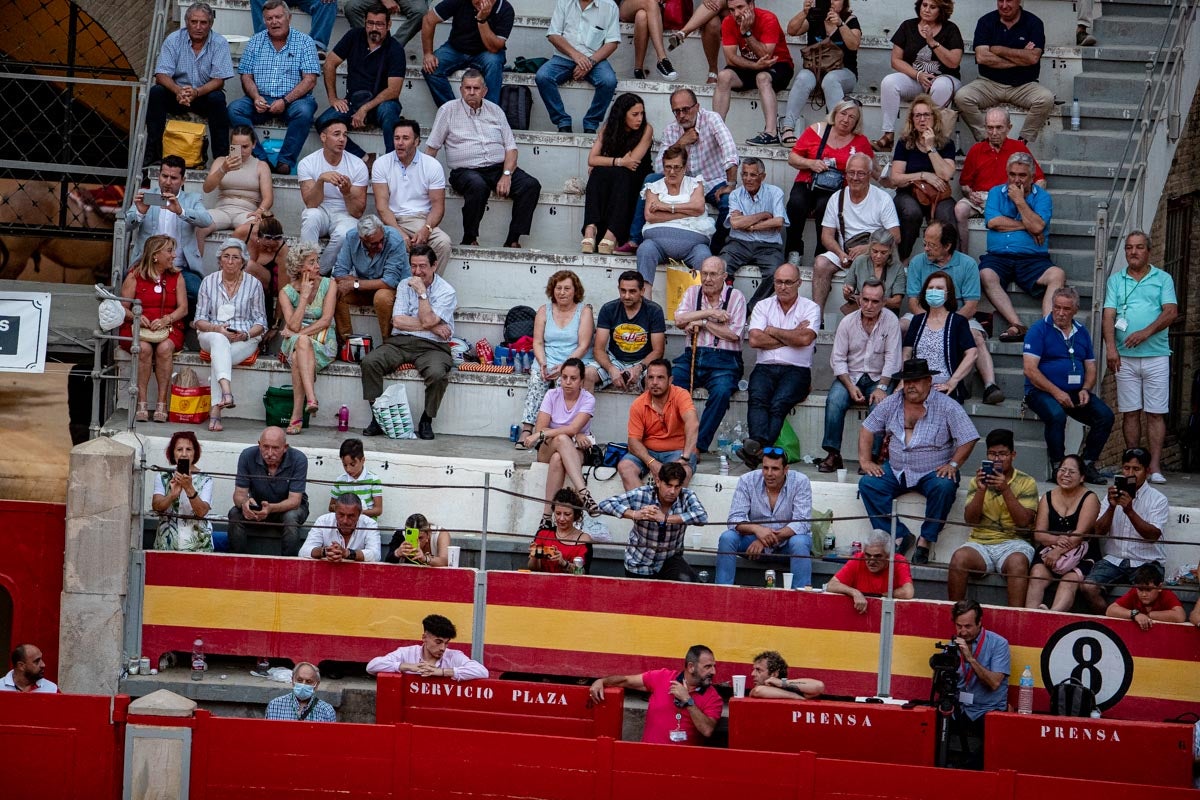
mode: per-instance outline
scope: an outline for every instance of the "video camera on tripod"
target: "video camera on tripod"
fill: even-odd
[[[942,716],[948,717],[953,714],[958,703],[959,695],[958,685],[959,679],[960,655],[959,648],[954,642],[944,643],[939,641],[935,643],[936,652],[928,660],[933,673],[930,697],[930,704],[934,706]]]

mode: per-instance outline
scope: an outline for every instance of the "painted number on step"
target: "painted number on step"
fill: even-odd
[[[1178,524],[1186,524],[1190,523],[1190,514],[1178,514]]]
[[[1056,632],[1042,649],[1041,660],[1042,683],[1047,687],[1053,686],[1066,679],[1073,678],[1081,682],[1095,693],[1098,706],[1104,710],[1117,703],[1128,691],[1133,676],[1133,664],[1131,655],[1119,636],[1100,624],[1088,621],[1071,624]]]
[[[1055,59],[1051,59],[1051,69],[1065,69],[1067,65],[1066,59],[1053,58]]]
[[[714,491],[719,493],[723,491],[723,486],[722,484],[718,482],[718,483],[714,484]]]
[[[511,468],[506,468],[504,471],[504,476],[507,478],[512,478],[514,474],[514,470]]]
[[[555,206],[550,206],[548,211],[549,215],[554,216],[558,214],[557,210]]]
[[[411,80],[408,80],[406,84],[406,88],[410,90],[414,89],[413,88],[413,84]]]
[[[540,147],[536,145],[535,145],[532,151],[534,155],[540,155]]]
[[[447,465],[445,468],[445,475],[454,475],[454,469],[453,465]]]
[[[461,261],[461,268],[465,271],[470,271],[471,266],[469,261]]]
[[[515,396],[515,392],[514,388],[510,387],[506,389],[506,393],[508,397],[513,397]]]
[[[536,275],[537,273],[537,266],[532,264],[529,267],[529,271],[531,275]]]

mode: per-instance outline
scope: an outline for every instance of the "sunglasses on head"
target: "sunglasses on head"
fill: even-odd
[[[762,454],[768,456],[783,457],[785,456],[785,452],[783,448],[775,446],[771,446],[762,448]]]

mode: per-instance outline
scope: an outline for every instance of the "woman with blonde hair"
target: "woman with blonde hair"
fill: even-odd
[[[316,415],[319,409],[315,388],[315,375],[336,358],[336,336],[331,328],[336,305],[337,294],[331,279],[320,275],[320,251],[316,243],[302,241],[290,249],[287,261],[288,284],[278,293],[279,316],[283,322],[283,339],[280,356],[291,366],[293,393],[293,407],[290,422],[286,429],[287,434],[298,434],[303,429],[303,411]]]
[[[910,107],[903,138],[897,142],[885,186],[895,189],[894,203],[900,223],[901,239],[899,245],[899,257],[907,264],[924,220],[935,218],[950,226],[955,226],[954,204],[949,187],[956,171],[955,147],[949,131],[944,130],[942,119],[932,98],[923,94],[915,98]]]
[[[148,238],[139,259],[131,267],[122,284],[121,297],[140,300],[142,308],[138,361],[137,387],[138,391],[135,421],[142,422],[150,418],[147,403],[148,384],[152,371],[157,380],[157,401],[152,420],[158,423],[168,422],[168,399],[174,354],[183,346],[184,330],[183,320],[189,314],[186,287],[180,269],[175,264],[177,244],[172,237],[159,234]],[[126,320],[118,334],[123,337],[132,337],[133,304],[123,305]],[[122,350],[131,351],[131,342],[121,342]]]
[[[253,225],[269,212],[273,205],[273,188],[269,163],[253,157],[253,149],[257,142],[254,130],[251,126],[237,126],[232,129],[230,152],[215,159],[204,181],[203,190],[206,194],[219,190],[216,205],[210,210],[212,225],[197,230],[197,245],[203,254],[205,237],[213,231],[232,230],[232,236],[246,240]]]

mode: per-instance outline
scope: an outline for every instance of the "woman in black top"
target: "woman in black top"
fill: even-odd
[[[950,184],[957,168],[954,143],[942,125],[942,119],[929,95],[921,94],[914,99],[909,111],[903,138],[896,143],[890,170],[883,185],[895,189],[894,203],[899,220],[901,236],[898,249],[900,258],[907,263],[924,221],[935,217],[949,227],[956,225],[953,200],[950,194]],[[918,191],[941,192],[938,200],[923,204]]]
[[[633,214],[644,179],[651,172],[650,149],[653,137],[653,127],[646,121],[644,101],[634,93],[622,93],[614,102],[604,126],[594,141],[588,156],[589,177],[586,189],[581,253],[612,253],[615,247],[628,241]]]
[[[1041,548],[1037,559],[1031,568],[1026,607],[1046,609],[1044,594],[1051,580],[1057,578],[1059,582],[1050,610],[1064,612],[1071,610],[1079,584],[1101,556],[1098,537],[1091,535],[1100,511],[1099,499],[1083,485],[1085,465],[1081,457],[1072,453],[1064,458],[1055,474],[1056,488],[1047,491],[1039,503],[1034,533],[1035,543]],[[1086,548],[1077,565],[1061,572],[1056,568],[1060,559],[1086,542]]]
[[[787,23],[786,32],[790,37],[807,33],[807,44],[812,45],[828,39],[842,51],[843,68],[829,71],[822,76],[820,82],[825,108],[831,110],[854,89],[857,81],[857,51],[861,43],[862,33],[860,25],[850,8],[850,0],[805,0],[802,10]],[[797,141],[796,126],[803,121],[802,114],[804,107],[817,86],[817,76],[810,70],[799,68],[789,90],[787,107],[781,122],[781,144],[792,145]]]

